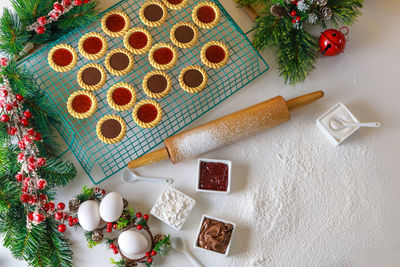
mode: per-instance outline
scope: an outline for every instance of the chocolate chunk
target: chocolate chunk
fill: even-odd
[[[162,8],[158,5],[154,4],[149,4],[151,5],[146,6],[144,10],[144,17],[148,20],[152,22],[154,22],[158,21],[162,18],[163,14],[163,12]]]
[[[101,80],[102,75],[101,74],[100,70],[94,67],[90,67],[88,68],[87,68],[83,71],[81,76],[84,83],[88,85],[94,85],[98,84]]]
[[[101,126],[101,133],[102,133],[104,137],[112,139],[115,138],[121,133],[122,127],[119,121],[118,121],[114,119],[108,119],[103,122]]]
[[[187,43],[193,40],[194,36],[194,32],[192,28],[188,26],[184,25],[183,25],[181,26],[180,26],[176,29],[174,34],[176,39],[181,43]]]
[[[129,58],[126,54],[118,52],[118,53],[113,54],[110,58],[109,62],[111,67],[116,70],[123,70],[127,68],[129,64]]]
[[[150,91],[154,93],[160,93],[164,91],[167,87],[167,80],[164,76],[159,74],[154,74],[156,75],[152,75],[147,81],[147,86]]]
[[[203,81],[203,76],[201,72],[195,69],[190,69],[186,71],[183,76],[183,80],[186,85],[190,87],[198,87]]]

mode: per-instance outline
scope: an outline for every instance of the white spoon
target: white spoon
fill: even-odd
[[[331,128],[337,131],[341,130],[347,127],[380,127],[380,123],[378,122],[359,123],[350,123],[338,118],[332,118],[330,122],[330,124]]]
[[[171,239],[171,246],[176,250],[183,253],[192,263],[194,266],[198,267],[202,267],[203,265],[193,256],[191,254],[186,248],[182,239],[183,238],[178,237],[174,237],[176,238]]]
[[[144,181],[158,183],[169,184],[173,183],[173,179],[167,178],[161,178],[147,177],[143,177],[139,176],[134,172],[130,170],[123,170],[121,176],[122,181],[129,183],[132,183],[136,181]]]

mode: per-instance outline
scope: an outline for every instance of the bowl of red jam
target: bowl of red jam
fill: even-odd
[[[196,191],[200,192],[215,193],[225,193],[225,194],[230,192],[231,178],[231,174],[232,162],[227,160],[207,159],[198,159],[197,178],[197,184]]]

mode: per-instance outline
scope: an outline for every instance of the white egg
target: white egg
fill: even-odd
[[[92,231],[96,229],[98,227],[101,220],[99,213],[99,206],[97,202],[93,200],[88,200],[80,204],[78,211],[78,217],[79,223],[85,231]]]
[[[113,222],[117,220],[122,214],[123,210],[123,199],[120,193],[116,192],[109,192],[103,199],[100,204],[99,212],[102,219],[107,222]]]
[[[148,242],[146,238],[140,233],[136,231],[132,230],[127,230],[119,235],[118,239],[118,243],[121,250],[123,254],[129,258],[133,259],[138,255],[143,254],[148,248]]]

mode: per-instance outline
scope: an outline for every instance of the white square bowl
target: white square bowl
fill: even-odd
[[[196,236],[195,242],[194,244],[194,248],[201,250],[206,251],[213,253],[217,255],[221,255],[228,256],[232,241],[234,237],[234,233],[236,229],[236,224],[229,221],[228,221],[213,217],[214,216],[204,215],[203,213],[200,223]],[[230,238],[229,243],[224,254],[211,250],[206,249],[201,247],[197,245],[199,236],[203,222],[205,219],[206,218],[207,218],[219,221],[224,223],[228,223],[233,225],[232,233]]]
[[[361,127],[347,127],[343,129],[344,135],[341,137],[337,134],[335,130],[330,127],[330,121],[333,117],[337,117],[351,123],[359,123],[358,119],[354,116],[344,104],[340,103],[333,106],[333,107],[323,114],[316,120],[317,126],[320,130],[328,139],[333,145],[337,146],[347,139],[349,137]]]
[[[184,224],[187,218],[190,214],[192,210],[196,203],[196,201],[180,191],[170,186],[167,186],[160,195],[154,204],[150,212],[152,215],[168,225],[177,230],[180,230]],[[167,190],[171,190],[177,192],[175,193],[181,194],[190,202],[190,206],[188,207],[188,211],[181,225],[180,226],[176,226],[167,221],[156,213],[155,208],[156,206],[160,205],[163,201],[162,202],[162,197],[165,193]]]
[[[222,194],[226,194],[230,193],[231,183],[232,163],[231,161],[227,160],[210,159],[200,158],[199,160],[198,158],[197,170],[196,187],[196,191],[198,192],[213,193]],[[200,168],[201,162],[221,163],[226,164],[228,167],[228,183],[227,190],[225,191],[211,190],[205,189],[201,189],[199,188],[200,178]]]

